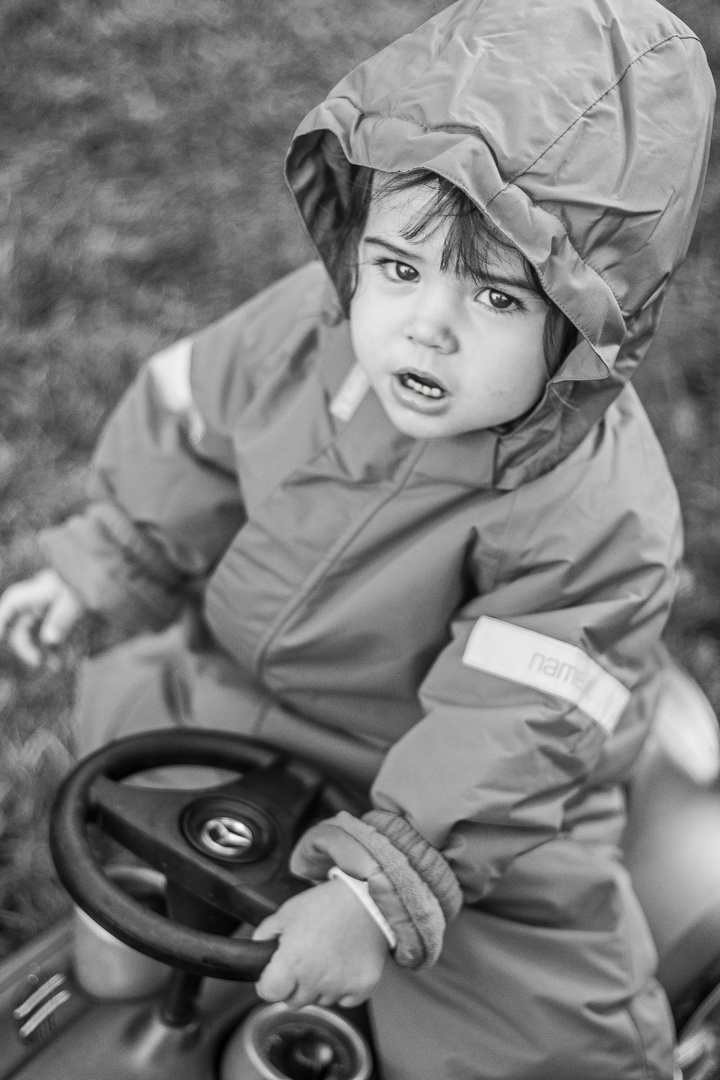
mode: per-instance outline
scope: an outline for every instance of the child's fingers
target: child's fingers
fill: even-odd
[[[284,963],[278,964],[276,952],[264,969],[255,987],[258,996],[265,1001],[272,1002],[284,1000],[296,989],[296,981],[289,971]],[[270,940],[279,937],[282,928],[275,916],[269,916],[256,927],[252,934],[252,941]]]
[[[35,668],[40,666],[45,658],[43,649],[61,644],[83,611],[82,602],[59,578],[53,570],[44,570],[30,579],[12,585],[0,596],[0,638],[6,638],[9,646],[16,656],[29,666]],[[53,667],[57,665],[57,658],[47,657],[48,666]]]
[[[298,989],[296,979],[286,964],[273,957],[263,971],[255,987],[257,993],[260,998],[268,1002],[287,1001]]]
[[[368,998],[369,994],[351,994],[341,997],[336,1004],[343,1008],[351,1008],[360,1006]]]
[[[292,993],[288,996],[281,999],[294,1008],[301,1008],[306,1005],[318,1003],[318,992],[316,987],[304,986],[298,983]]]
[[[27,588],[25,583],[20,583],[9,587],[0,598],[0,638],[5,638],[9,628],[16,618],[28,605]]]
[[[33,639],[33,630],[36,623],[36,616],[31,612],[23,612],[13,621],[8,637],[8,644],[15,655],[30,667],[38,667],[42,661],[42,652]]]
[[[81,610],[75,595],[68,590],[60,593],[57,598],[50,606],[40,628],[38,636],[42,644],[51,647],[61,644],[77,621]]]
[[[279,937],[283,928],[280,922],[274,914],[264,919],[253,931],[251,938],[254,941],[269,940]]]
[[[294,949],[283,944],[281,939],[277,949],[263,971],[256,985],[256,991],[259,997],[268,1002],[284,1001],[297,1008],[315,1002],[318,996],[318,988],[313,983],[313,979],[306,980],[298,977],[297,964],[288,961],[296,954]],[[271,915],[255,929],[252,936],[253,940],[268,940],[279,936],[281,931],[280,920]]]
[[[5,637],[17,619],[27,613],[38,619],[53,601],[58,593],[59,578],[53,570],[44,570],[29,579],[15,583],[7,588],[0,598],[0,638]]]

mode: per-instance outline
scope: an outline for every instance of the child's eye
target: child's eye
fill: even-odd
[[[520,301],[501,291],[488,287],[481,290],[476,296],[476,300],[486,305],[499,312],[505,312],[515,310],[521,307]]]
[[[408,264],[395,260],[383,258],[376,260],[376,264],[380,266],[384,274],[391,280],[407,283],[408,282],[415,282],[419,277],[418,271]]]

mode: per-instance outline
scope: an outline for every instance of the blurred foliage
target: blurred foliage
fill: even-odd
[[[86,463],[102,423],[143,359],[163,345],[206,324],[308,257],[311,252],[282,181],[282,159],[293,130],[306,111],[352,66],[446,5],[436,0],[276,0],[3,0],[0,10],[0,548],[0,588],[40,566],[35,532],[83,506]],[[661,334],[638,381],[677,480],[687,524],[687,568],[668,638],[720,711],[720,375],[716,367],[720,273],[720,143],[716,138],[699,227],[667,308]],[[57,672],[27,673],[4,652],[0,666],[0,956],[35,931],[62,903],[49,867],[46,845],[35,842],[45,829],[51,796],[70,759],[72,679],[83,642],[77,641]],[[669,5],[701,35],[716,73],[720,65],[720,11],[715,0],[673,0]]]

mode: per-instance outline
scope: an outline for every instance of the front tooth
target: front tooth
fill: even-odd
[[[412,376],[405,376],[405,384],[412,390],[425,396],[437,398],[441,397],[443,393],[441,389],[437,387],[431,387],[414,379]]]

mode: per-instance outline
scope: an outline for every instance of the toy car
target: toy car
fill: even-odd
[[[292,844],[308,824],[343,809],[362,811],[362,800],[325,777],[310,764],[259,743],[224,733],[188,729],[150,732],[114,742],[80,763],[60,791],[51,823],[51,845],[59,876],[80,910],[0,965],[0,1080],[171,1080],[379,1080],[381,1064],[373,1061],[365,1011],[260,1005],[251,985],[273,952],[273,943],[250,941],[248,929],[304,885],[286,870]],[[720,750],[714,716],[696,686],[682,676],[664,703],[630,785],[625,857],[659,949],[659,977],[667,992],[680,1034],[677,1062],[685,1080],[720,1078],[720,791],[715,781],[720,767]],[[121,781],[147,769],[190,764],[234,770],[238,777],[204,789],[156,788]],[[132,864],[101,865],[91,836],[99,827],[135,855]]]

